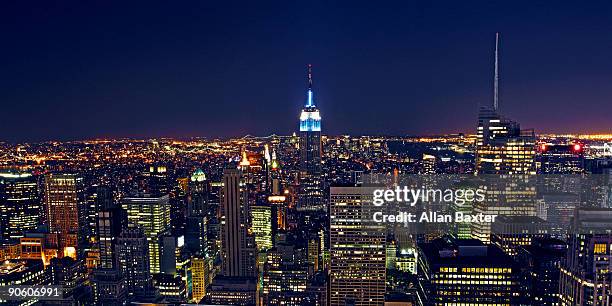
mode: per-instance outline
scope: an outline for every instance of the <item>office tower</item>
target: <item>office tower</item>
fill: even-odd
[[[180,276],[166,274],[162,273],[153,276],[153,280],[155,288],[159,291],[160,296],[163,298],[165,303],[176,303],[176,304],[184,302],[186,297],[186,291],[185,282],[183,282]]]
[[[274,227],[273,220],[274,222],[272,206],[260,204],[258,205],[251,206],[252,230],[253,234],[254,234],[256,246],[258,251],[265,251],[269,249],[273,246],[273,235]]]
[[[38,192],[36,177],[28,173],[10,173],[0,173],[0,237],[4,239],[18,239],[24,236],[24,232],[33,231],[39,224],[42,211],[40,198]]]
[[[560,305],[565,306],[575,305],[588,306],[608,306],[612,301],[612,256],[612,235],[609,231],[612,227],[612,209],[577,209],[574,216],[573,223],[571,227],[566,260],[561,267],[560,292]]]
[[[304,302],[317,298],[307,293],[308,279],[308,264],[303,260],[304,256],[303,251],[297,249],[292,245],[285,245],[283,244],[278,247],[270,250],[266,254],[266,259],[263,268],[262,284],[261,295],[263,304],[268,305],[280,305],[279,300],[284,302],[287,305],[295,305],[289,301],[301,300]],[[313,305],[308,303],[298,304],[299,305]]]
[[[222,274],[229,277],[238,276],[255,276],[255,242],[252,235],[248,232],[249,226],[249,215],[250,213],[248,189],[243,180],[242,171],[237,169],[225,169],[223,175],[222,212],[221,210],[222,220],[221,229],[222,255],[223,265]]]
[[[525,215],[532,216],[536,214],[535,194],[533,186],[534,180],[528,176],[536,173],[535,153],[536,149],[534,130],[522,130],[519,123],[503,117],[499,111],[499,79],[498,56],[499,32],[496,36],[495,57],[494,95],[494,105],[481,107],[479,112],[476,145],[476,161],[475,172],[486,180],[487,188],[485,201],[474,203],[473,209],[474,213],[506,215]],[[479,223],[473,223],[472,236],[487,243],[490,241],[490,223],[483,222]],[[502,178],[490,176],[501,174]]]
[[[495,58],[494,93],[494,101],[492,107],[488,106],[481,107],[479,112],[478,119],[476,157],[476,172],[479,174],[535,174],[536,170],[535,163],[535,134],[533,130],[521,130],[519,123],[501,116],[499,110],[499,71],[498,67],[499,63],[498,57],[499,37],[499,33],[496,34]]]
[[[396,265],[397,255],[398,251],[396,243],[394,240],[387,239],[385,265],[387,270],[392,270],[396,269]]]
[[[94,297],[94,301],[99,304],[106,305],[122,305],[127,298],[128,291],[127,290],[127,278],[122,274],[122,270],[118,264],[117,267],[113,269],[96,269],[94,270],[91,278]]]
[[[168,170],[166,166],[162,165],[158,165],[150,165],[144,173],[146,180],[146,192],[154,196],[160,197],[164,195],[168,194],[169,190],[168,185]]]
[[[117,240],[117,251],[119,266],[125,279],[126,286],[129,298],[138,301],[151,299],[155,294],[153,288],[152,279],[150,271],[149,252],[149,244],[144,232],[141,228],[130,226],[122,231]]]
[[[518,250],[517,260],[521,269],[522,279],[527,290],[528,300],[529,305],[538,305],[549,306],[558,305],[559,301],[559,290],[560,266],[567,252],[567,244],[561,240],[549,238],[537,238],[529,245],[521,246]]]
[[[177,237],[172,235],[168,235],[160,238],[160,273],[171,275],[177,275],[177,267],[179,264],[184,247],[184,236]]]
[[[181,194],[182,192],[178,186],[174,186],[174,187],[170,193],[169,201],[170,209],[170,234],[176,236],[182,236],[185,234],[186,220],[186,215],[187,203],[188,199],[186,195]]]
[[[208,251],[208,242],[207,235],[209,218],[207,216],[209,204],[209,187],[208,182],[204,173],[201,169],[198,169],[192,174],[191,179],[187,204],[185,235],[185,239],[186,249],[193,254],[207,255]]]
[[[122,200],[122,207],[127,213],[128,223],[134,226],[138,226],[143,229],[149,245],[150,270],[152,274],[160,273],[161,253],[161,240],[168,232],[170,228],[170,208],[168,195],[157,197],[146,194],[140,194],[132,197],[127,197]]]
[[[247,277],[234,277],[216,276],[206,293],[205,302],[207,304],[220,305],[238,305],[243,306],[256,305],[256,297],[257,283],[255,278]]]
[[[384,227],[377,223],[369,222],[364,208],[371,203],[374,188],[356,187],[331,187],[330,216],[330,250],[331,254],[330,289],[330,305],[380,305],[384,304],[385,284],[385,245],[386,235]]]
[[[100,252],[100,256],[99,267],[106,269],[113,269],[117,267],[116,256],[116,240],[123,228],[127,226],[127,216],[124,210],[114,201],[111,190],[107,187],[97,187],[97,205],[98,209],[97,218],[98,248]]]
[[[52,258],[49,265],[50,285],[60,286],[63,290],[63,295],[61,300],[62,304],[66,304],[70,305],[78,302],[86,304],[90,299],[90,293],[88,287],[86,286],[87,278],[87,271],[85,266],[81,260],[76,260],[68,256],[61,258]]]
[[[207,178],[205,174],[202,169],[198,168],[194,172],[191,176],[189,185],[190,187],[188,191],[191,195],[198,195],[207,196],[209,188]]]
[[[186,218],[187,222],[186,224],[185,239],[186,248],[189,252],[193,254],[206,255],[209,253],[207,234],[208,234],[208,224],[209,220],[207,216],[199,215],[191,215]]]
[[[522,246],[530,246],[536,238],[543,238],[550,237],[549,230],[549,224],[537,216],[515,216],[499,215],[491,226],[491,243],[497,246],[507,254],[513,257],[517,255],[518,249]]]
[[[537,199],[536,190],[537,178],[532,175],[481,175],[483,184],[480,188],[486,189],[484,200],[473,204],[473,213],[476,214],[521,217],[533,217],[537,215]],[[471,222],[472,230],[472,237],[487,243],[491,242],[491,228],[494,223],[488,222]]]
[[[97,193],[98,189],[97,185],[85,187],[86,214],[86,218],[87,222],[85,227],[86,227],[84,232],[86,241],[94,241],[97,237],[97,217],[98,209],[97,205],[98,203],[97,199],[98,195]]]
[[[276,151],[277,150],[273,149],[271,157],[270,168],[270,191],[272,195],[280,195],[282,186],[281,185],[281,169],[280,164],[277,158]]]
[[[565,239],[569,229],[567,225],[571,223],[576,207],[579,207],[581,202],[579,193],[571,192],[556,191],[544,193],[538,198],[538,216],[543,219],[546,220],[550,229],[550,235],[564,239]]]
[[[284,195],[272,195],[267,198],[267,203],[273,207],[273,212],[275,216],[275,220],[274,222],[276,230],[283,230],[287,229],[288,205],[289,205],[288,201],[288,197]]]
[[[526,305],[521,303],[522,299],[519,270],[512,258],[504,254],[498,247],[491,245],[484,245],[481,241],[473,239],[457,240],[444,237],[427,243],[419,244],[418,269],[419,276],[418,295],[421,305]]]
[[[516,122],[503,118],[495,112],[483,106],[480,111],[478,122],[478,127],[476,157],[476,173],[481,174],[536,174],[535,153],[536,146],[535,141],[535,134],[533,130],[521,130],[520,125]]]
[[[209,272],[207,259],[202,257],[191,257],[191,264],[192,302],[199,303],[205,297],[206,293],[206,288],[209,283]]]
[[[98,266],[94,271],[92,276],[92,280],[95,302],[107,305],[121,305],[127,297],[127,293],[125,281],[118,263],[117,248],[117,240],[123,228],[127,227],[127,217],[125,213],[114,200],[110,189],[106,187],[98,187],[96,191],[97,196],[96,199],[98,209],[96,222],[97,228],[99,257]]]
[[[544,143],[539,145],[539,163],[540,167],[539,172],[545,174],[580,174],[585,172],[584,146],[580,143],[564,144],[546,144]]]
[[[315,235],[308,240],[307,251],[309,270],[309,274],[312,275],[316,272],[321,268],[320,264],[321,258],[320,246],[320,242],[317,236]]]
[[[472,239],[472,224],[464,222],[455,222],[449,226],[451,227],[449,234],[457,239]],[[450,203],[450,210],[451,214],[462,213],[465,215],[471,215],[473,211],[474,207],[475,200],[471,199],[471,200],[466,199],[465,203]],[[468,182],[459,182],[454,188],[458,189],[471,190],[476,191],[476,187]]]
[[[73,174],[48,174],[45,178],[45,201],[47,222],[51,233],[59,233],[59,245],[64,256],[68,256],[76,258],[77,251],[81,252],[78,246],[84,243],[86,226],[80,226],[86,223],[87,217],[86,210],[87,212],[82,178]]]
[[[321,118],[318,108],[314,105],[312,83],[312,65],[308,64],[308,86],[306,103],[301,112],[300,119],[299,151],[300,153],[300,188],[298,202],[298,209],[303,210],[319,210],[324,209],[321,175],[321,158],[322,154],[321,133]]]

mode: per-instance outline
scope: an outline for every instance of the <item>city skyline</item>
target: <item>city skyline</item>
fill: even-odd
[[[246,6],[231,11],[229,7],[185,4],[170,8],[154,3],[144,8],[132,4],[124,7],[126,15],[122,15],[112,6],[80,4],[71,10],[65,5],[29,7],[12,4],[4,8],[8,44],[13,47],[0,51],[3,70],[0,74],[4,117],[0,139],[11,142],[108,138],[193,137],[237,137],[245,135],[289,134],[297,130],[294,119],[304,101],[303,66],[312,62],[317,76],[315,87],[317,102],[325,121],[324,134],[383,135],[432,135],[461,132],[472,133],[479,105],[489,105],[493,99],[493,53],[495,32],[502,32],[500,67],[500,108],[503,113],[540,133],[609,133],[610,91],[606,86],[612,63],[607,57],[612,46],[605,34],[612,25],[605,17],[610,4],[592,4],[578,8],[560,3],[552,13],[544,4],[488,4],[476,2],[466,6],[398,4],[375,8],[360,2],[349,8],[313,2],[306,10],[295,4]],[[179,20],[170,13],[191,12]],[[502,10],[514,18],[495,15]],[[143,13],[137,16],[128,14],[140,9]]]
[[[345,3],[314,0],[306,2],[118,2],[0,3],[0,150],[0,305],[107,305],[374,306],[506,305],[511,306],[612,306],[612,85],[612,18],[612,2],[583,4],[506,1],[371,2],[359,0]]]

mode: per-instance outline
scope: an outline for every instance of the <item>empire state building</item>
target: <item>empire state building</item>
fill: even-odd
[[[307,99],[305,104],[301,111],[299,128],[300,132],[299,148],[300,152],[300,188],[298,200],[298,210],[317,210],[324,209],[323,202],[323,195],[321,177],[321,157],[322,153],[321,138],[321,117],[318,108],[314,105],[312,83],[312,65],[307,65],[307,76],[308,82]]]

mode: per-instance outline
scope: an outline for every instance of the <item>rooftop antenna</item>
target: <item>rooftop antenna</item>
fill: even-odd
[[[494,110],[496,111],[498,110],[499,98],[499,61],[498,57],[499,53],[499,43],[500,33],[498,32],[496,33],[495,48],[495,61],[494,90]]]
[[[308,88],[308,94],[307,107],[312,107],[314,106],[312,96],[313,96],[312,89],[312,64],[308,64],[307,67]]]

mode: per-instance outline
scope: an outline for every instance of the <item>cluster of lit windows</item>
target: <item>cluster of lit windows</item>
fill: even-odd
[[[607,244],[595,244],[594,247],[594,254],[607,254]]]
[[[510,281],[506,281],[484,280],[448,280],[444,279],[446,280],[433,280],[433,283],[438,284],[460,285],[495,285],[497,286],[502,285],[506,286],[515,284],[515,282]],[[462,275],[460,276],[464,276],[466,275]]]
[[[467,273],[493,273],[497,274],[501,273],[505,274],[512,273],[512,269],[510,268],[462,268],[462,272]]]
[[[479,267],[480,268],[473,267],[463,267],[465,268],[461,268],[461,272],[466,273],[482,273],[505,274],[512,273],[512,268],[501,268]],[[442,273],[456,273],[458,272],[458,268],[456,267],[440,267],[439,271]]]

